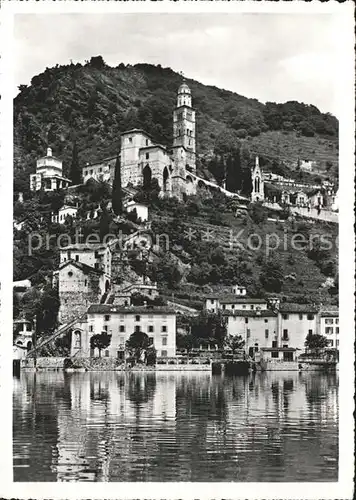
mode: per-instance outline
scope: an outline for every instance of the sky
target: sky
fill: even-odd
[[[337,65],[340,49],[336,42],[338,25],[334,14],[243,14],[239,13],[219,14],[117,14],[19,14],[15,16],[14,77],[16,95],[18,85],[30,83],[32,77],[57,64],[67,64],[71,61],[83,63],[92,56],[101,55],[109,66],[117,66],[120,62],[132,64],[142,62],[162,65],[184,73],[185,77],[194,79],[204,84],[217,86],[261,101],[283,102],[293,100],[315,105],[322,111],[337,114],[336,101]]]

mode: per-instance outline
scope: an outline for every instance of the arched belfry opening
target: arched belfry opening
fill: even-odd
[[[254,191],[257,193],[261,192],[260,191],[260,178],[258,177],[256,177],[254,181]]]
[[[146,190],[147,189],[151,187],[152,173],[152,172],[148,164],[147,164],[143,170],[143,186]]]
[[[170,182],[169,172],[166,166],[163,171],[163,192],[168,193],[166,192],[170,191]]]

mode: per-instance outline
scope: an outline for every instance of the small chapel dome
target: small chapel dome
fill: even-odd
[[[180,86],[178,90],[178,94],[191,94],[191,91],[188,85],[184,82],[180,85]]]

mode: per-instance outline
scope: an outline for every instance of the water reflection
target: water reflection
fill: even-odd
[[[319,373],[273,372],[254,374],[247,377],[214,377],[207,373],[130,373],[100,372],[84,373],[41,372],[37,373],[22,373],[20,379],[14,379],[14,476],[16,481],[336,481],[338,460],[338,375],[324,375]]]

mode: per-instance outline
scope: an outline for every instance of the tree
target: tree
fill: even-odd
[[[102,213],[100,219],[99,225],[100,241],[103,242],[105,237],[109,234],[110,234],[110,224],[111,220],[107,210],[105,206],[103,206],[102,209]]]
[[[314,353],[319,353],[321,349],[323,349],[328,346],[328,341],[326,337],[320,334],[316,334],[308,333],[308,334],[305,341],[305,346],[312,351],[316,352]]]
[[[109,346],[111,342],[111,335],[110,335],[105,332],[102,333],[93,335],[90,339],[90,343],[91,349],[93,349],[97,348],[99,351],[99,357],[101,357],[101,351]]]
[[[79,164],[78,154],[77,143],[78,142],[74,141],[72,153],[72,159],[70,173],[70,178],[72,181],[73,185],[77,185],[81,183],[81,174]]]
[[[112,206],[113,210],[116,215],[121,215],[123,210],[122,194],[121,177],[121,167],[119,155],[118,155],[116,160],[115,167],[115,172],[112,190]]]
[[[129,338],[126,342],[126,348],[133,353],[133,355],[137,362],[142,359],[142,355],[150,346],[150,340],[147,334],[141,331],[136,331],[131,334]]]
[[[245,345],[245,341],[243,340],[241,335],[229,335],[225,337],[223,347],[231,349],[234,354],[237,350],[243,349],[244,345]]]
[[[280,263],[276,260],[270,259],[263,265],[261,274],[260,275],[260,281],[265,290],[269,292],[279,293],[281,291],[283,280],[283,274],[282,269]]]

